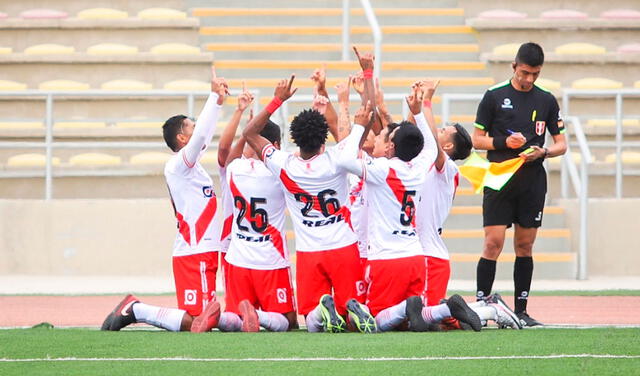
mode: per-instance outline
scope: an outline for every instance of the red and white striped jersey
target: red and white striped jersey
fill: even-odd
[[[219,165],[220,187],[220,202],[222,218],[222,225],[220,228],[220,232],[221,252],[226,253],[231,239],[231,232],[233,216],[233,198],[229,190],[226,175],[227,168]]]
[[[183,158],[182,149],[167,162],[164,172],[178,223],[178,233],[174,241],[173,256],[183,256],[220,250],[219,232],[217,221],[215,217],[217,206],[217,199],[213,188],[212,179],[198,161],[191,167],[187,166]]]
[[[449,259],[449,253],[441,236],[442,229],[451,209],[459,181],[459,171],[457,165],[448,157],[441,172],[434,166],[429,170],[424,185],[423,194],[424,198],[419,201],[417,209],[416,220],[418,233],[425,255],[445,259]]]
[[[220,250],[220,239],[217,221],[215,217],[217,206],[217,199],[213,188],[212,179],[202,166],[199,161],[207,149],[216,128],[218,113],[221,106],[217,104],[218,95],[212,92],[208,98],[195,126],[189,142],[166,163],[164,173],[178,224],[178,231],[174,243],[173,256],[183,256]]]
[[[230,245],[226,257],[229,263],[240,267],[252,269],[269,270],[284,268],[289,266],[288,253],[284,229],[285,213],[285,205],[284,194],[277,180],[261,161],[254,159],[239,158],[232,161],[227,167],[227,174],[226,179],[233,202],[233,215]]]
[[[290,153],[280,151],[270,144],[264,147],[262,151],[262,157],[266,165],[279,180],[284,190],[286,203],[292,219],[296,237],[296,249],[300,252],[309,252],[333,250],[354,244],[358,241],[350,222],[350,211],[347,205],[348,191],[347,171],[337,165],[337,160],[341,143],[333,147],[327,147],[324,152],[308,160],[304,160]]]
[[[349,196],[349,206],[351,213],[351,223],[358,240],[358,246],[360,258],[367,258],[368,238],[368,213],[366,204],[367,198],[367,190],[363,179],[355,175],[351,174],[349,176],[350,187]]]

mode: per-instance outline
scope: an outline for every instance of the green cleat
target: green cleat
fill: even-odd
[[[377,327],[375,319],[365,308],[361,303],[354,299],[350,299],[347,303],[347,310],[350,318],[352,322],[357,328],[360,332],[365,333],[373,333],[377,332]]]
[[[335,304],[332,295],[326,294],[321,297],[320,302],[323,326],[326,332],[330,332],[337,333],[344,332],[346,324],[344,319],[338,314],[335,308]]]

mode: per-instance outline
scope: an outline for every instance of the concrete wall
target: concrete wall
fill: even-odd
[[[640,210],[640,199],[591,199],[588,208],[588,277],[605,276],[640,276],[640,242],[638,238],[640,234],[640,221],[638,217]],[[567,222],[573,236],[572,242],[574,251],[578,252],[579,216],[579,205],[576,199],[571,200],[559,200],[559,204],[566,208]]]

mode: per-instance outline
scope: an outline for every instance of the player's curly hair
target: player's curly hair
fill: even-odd
[[[295,144],[299,147],[302,152],[311,153],[317,152],[325,143],[328,135],[328,125],[325,116],[313,109],[308,109],[300,112],[293,120],[290,127],[290,134]]]
[[[177,135],[181,132],[184,121],[187,117],[183,115],[176,115],[166,120],[162,127],[163,131],[163,137],[167,145],[172,151],[177,152],[178,150]]]
[[[422,150],[424,146],[424,138],[417,126],[410,122],[406,121],[402,121],[400,124],[391,141],[395,144],[395,156],[406,162],[410,161],[418,155]]]

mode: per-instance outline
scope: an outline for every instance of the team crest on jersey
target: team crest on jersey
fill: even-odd
[[[360,280],[356,282],[357,295],[360,296],[365,295],[367,291],[367,286],[365,282],[361,280]]]
[[[504,109],[506,108],[509,109],[513,109],[513,106],[510,99],[508,98],[504,98],[503,103],[501,107]]]
[[[275,147],[271,146],[269,146],[265,153],[265,158],[270,158],[273,154],[275,150]]]
[[[198,291],[197,290],[189,289],[185,289],[184,292],[184,305],[195,305],[197,301],[197,295]]]
[[[205,197],[209,198],[213,196],[213,190],[211,186],[203,186],[202,190],[203,192],[204,197]]]
[[[287,303],[287,295],[286,288],[277,288],[276,292],[277,298],[278,303],[282,304]]]
[[[545,133],[546,123],[545,121],[536,121],[535,126],[535,131],[538,136],[540,136]]]

